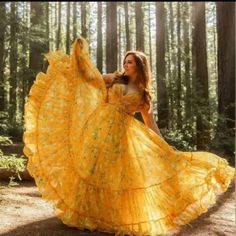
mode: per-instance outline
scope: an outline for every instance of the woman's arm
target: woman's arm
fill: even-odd
[[[145,106],[141,109],[140,113],[141,112],[145,125],[146,125],[159,135],[166,144],[170,147],[171,146],[174,150],[178,150],[176,148],[167,143],[161,134],[159,129],[154,119],[154,116],[152,110],[149,112],[148,113],[148,108],[149,107]]]
[[[162,136],[158,127],[154,119],[154,116],[152,111],[148,112],[148,110],[147,106],[144,106],[141,111],[141,114],[145,124],[146,125],[160,136],[163,138],[163,136]]]

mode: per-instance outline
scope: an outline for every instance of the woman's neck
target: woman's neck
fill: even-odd
[[[137,77],[135,76],[129,76],[129,84],[135,86],[137,86],[138,82],[137,84]]]

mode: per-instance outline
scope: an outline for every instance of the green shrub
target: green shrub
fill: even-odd
[[[161,130],[161,134],[162,133],[165,140],[171,145],[177,149],[183,151],[191,151],[195,150],[196,147],[195,146],[192,131],[193,130],[185,128],[187,129],[179,130],[178,129],[172,130]]]
[[[25,170],[26,160],[23,156],[19,157],[15,154],[8,155],[4,155],[4,154],[1,149],[0,152],[0,169],[5,169],[13,171],[17,173],[22,172]]]
[[[20,156],[20,157],[15,154],[12,154],[8,155],[4,154],[2,150],[0,148],[0,171],[2,169],[11,171],[17,174],[19,180],[21,180],[20,173],[24,171],[26,168],[26,159],[22,156]],[[9,137],[0,135],[0,144],[1,146],[6,145],[11,145],[12,143],[11,139]],[[9,186],[16,185],[18,184],[15,182],[14,181],[15,177],[13,176],[10,177]]]

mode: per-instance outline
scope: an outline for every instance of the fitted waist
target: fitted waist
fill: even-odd
[[[119,111],[127,114],[133,116],[135,112],[133,112],[133,113],[126,110],[122,105],[123,104],[112,103],[108,102],[104,102],[100,105],[105,106],[111,106],[117,110]]]

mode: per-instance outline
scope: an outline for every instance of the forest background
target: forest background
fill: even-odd
[[[69,54],[72,42],[79,36],[86,38],[89,44],[89,56],[102,74],[122,70],[122,58],[127,50],[141,50],[147,55],[151,65],[152,73],[152,89],[154,114],[158,125],[165,139],[179,150],[204,150],[213,152],[227,159],[233,166],[234,162],[235,134],[235,2],[229,2],[0,2],[0,9],[0,154],[0,167],[5,166],[10,157],[3,153],[4,145],[19,143],[23,145],[24,119],[24,106],[27,101],[29,92],[38,72],[47,70],[47,64],[44,55],[51,50],[61,50]],[[136,113],[135,117],[141,120],[140,114]]]

